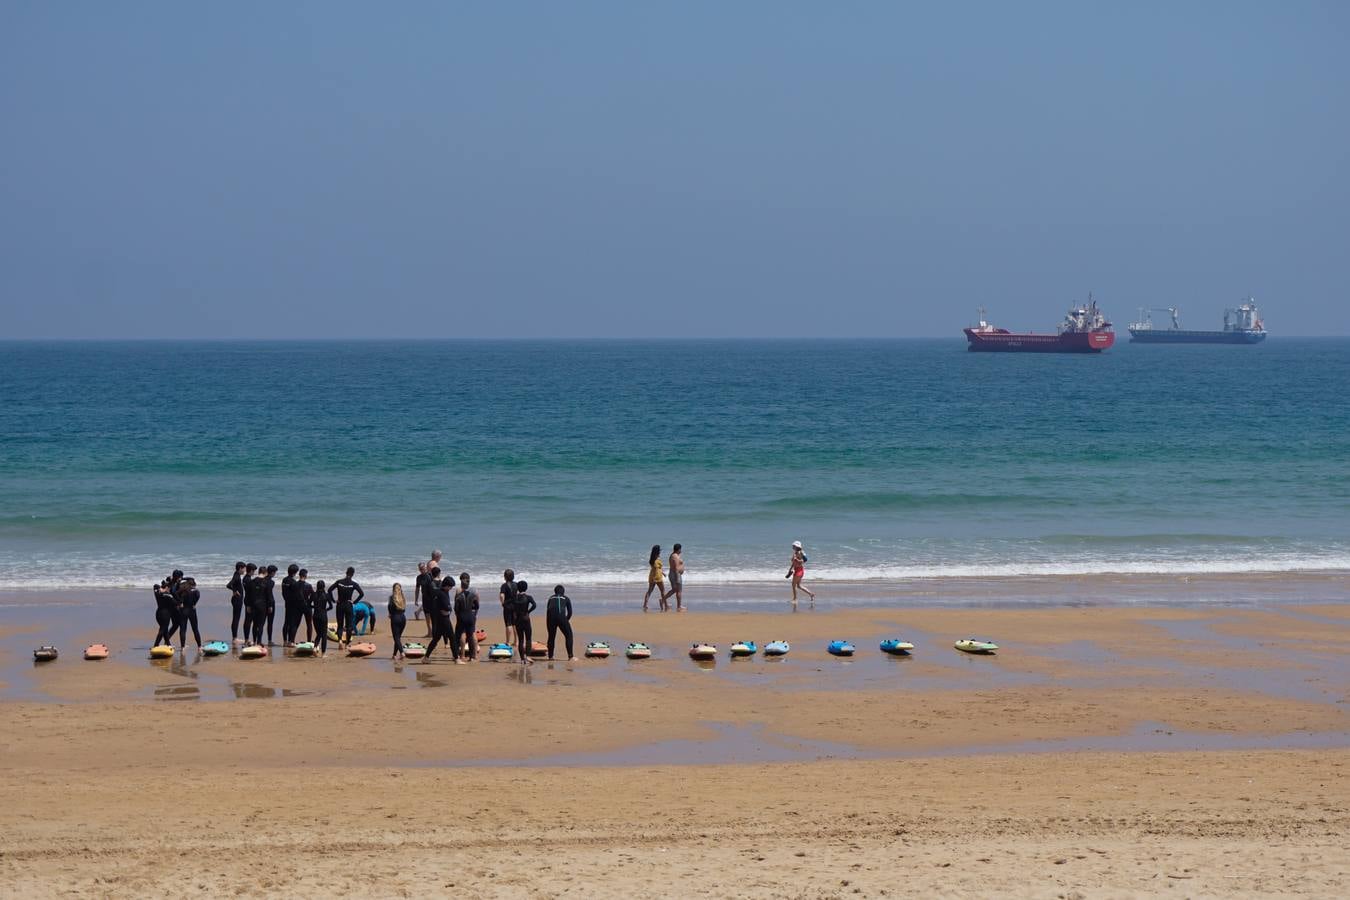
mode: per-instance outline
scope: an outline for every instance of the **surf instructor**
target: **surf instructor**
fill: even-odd
[[[348,566],[345,577],[334,582],[327,593],[331,599],[336,592],[337,635],[339,642],[339,649],[343,649],[350,644],[354,628],[354,613],[353,598],[360,600],[364,598],[364,592],[360,585],[354,581],[355,567]]]

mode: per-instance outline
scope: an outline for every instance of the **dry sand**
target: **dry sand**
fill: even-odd
[[[193,894],[556,896],[1073,896],[1300,894],[1333,897],[1350,894],[1350,620],[1335,607],[860,610],[594,617],[579,638],[650,642],[659,658],[546,664],[394,665],[383,659],[146,661],[144,630],[71,635],[59,662],[34,667],[21,648],[44,641],[41,631],[0,633],[3,807],[0,811],[0,883],[11,896]],[[728,644],[739,637],[792,640],[791,657],[697,666],[682,654],[693,639]],[[991,659],[958,655],[950,641],[973,634],[994,636],[1005,649]],[[885,659],[874,647],[886,635],[912,636],[919,648],[909,660]],[[834,636],[855,639],[861,653],[852,663],[830,658],[822,648]],[[113,645],[114,658],[97,664],[78,660],[79,647],[97,637]]]

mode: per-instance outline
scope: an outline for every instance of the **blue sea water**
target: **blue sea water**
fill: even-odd
[[[1350,339],[1272,339],[1260,347],[1119,345],[1100,356],[969,354],[960,339],[887,341],[153,342],[0,343],[0,588],[143,585],[175,566],[223,579],[234,559],[304,563],[325,576],[352,562],[370,582],[405,579],[434,546],[444,550],[451,568],[487,572],[509,565],[553,579],[596,584],[643,581],[650,545],[683,542],[692,583],[781,581],[792,539],[806,543],[810,577],[821,581],[1030,574],[1350,571]]]

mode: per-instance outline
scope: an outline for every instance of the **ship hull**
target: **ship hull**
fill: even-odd
[[[1234,331],[1201,331],[1174,329],[1130,329],[1131,343],[1180,344],[1230,344],[1247,345],[1260,343],[1266,339],[1266,332]]]
[[[1051,353],[1098,353],[1113,346],[1115,334],[1109,331],[1075,332],[1056,334],[1014,333],[1003,331],[988,332],[967,328],[964,332],[968,341],[968,350],[974,352],[1028,352]]]

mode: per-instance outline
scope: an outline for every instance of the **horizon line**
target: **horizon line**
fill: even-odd
[[[48,337],[42,336],[0,337],[0,343],[152,343],[156,342],[229,343],[248,343],[267,344],[344,342],[351,343],[408,342],[431,343],[513,342],[526,341],[556,343],[579,342],[631,342],[654,343],[755,341],[769,342],[894,341],[962,341],[965,337],[959,335],[942,335],[869,336],[861,335],[817,336],[767,336],[745,335],[710,336],[500,336],[451,336],[443,337],[409,336],[257,337],[164,336],[154,337]],[[1289,339],[1326,340],[1350,337],[1350,334],[1320,334],[1284,334],[1273,336],[1276,340]],[[1120,344],[1133,343],[1127,339]]]

